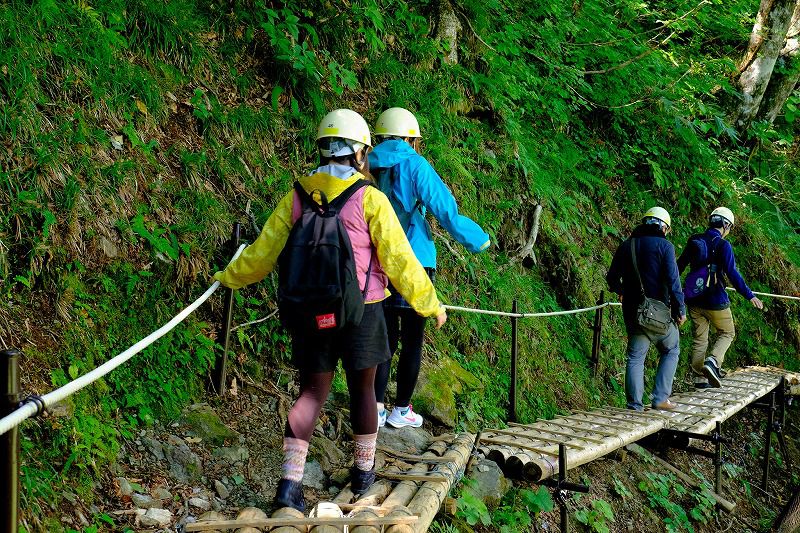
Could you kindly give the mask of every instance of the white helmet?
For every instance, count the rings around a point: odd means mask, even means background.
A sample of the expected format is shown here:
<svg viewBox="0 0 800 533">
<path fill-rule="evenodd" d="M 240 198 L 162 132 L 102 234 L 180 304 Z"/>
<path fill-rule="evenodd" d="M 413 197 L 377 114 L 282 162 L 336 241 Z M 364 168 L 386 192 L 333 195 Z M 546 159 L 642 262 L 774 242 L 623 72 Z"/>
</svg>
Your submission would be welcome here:
<svg viewBox="0 0 800 533">
<path fill-rule="evenodd" d="M 644 215 L 643 219 L 654 218 L 661 221 L 669 227 L 667 228 L 671 227 L 671 218 L 668 212 L 664 208 L 658 207 L 651 207 Z"/>
<path fill-rule="evenodd" d="M 376 136 L 391 136 L 415 138 L 421 137 L 419 125 L 415 116 L 409 111 L 403 108 L 397 107 L 386 109 L 378 118 L 375 127 L 375 132 Z"/>
<path fill-rule="evenodd" d="M 734 216 L 731 210 L 725 207 L 719 207 L 714 209 L 708 219 L 712 222 L 715 217 L 720 217 L 730 224 L 734 226 L 735 220 Z"/>
<path fill-rule="evenodd" d="M 329 146 L 319 148 L 321 153 L 324 157 L 337 157 L 349 155 L 357 152 L 365 146 L 372 146 L 369 128 L 363 117 L 356 112 L 348 109 L 337 109 L 327 114 L 322 120 L 319 125 L 316 140 L 330 138 Z"/>
</svg>

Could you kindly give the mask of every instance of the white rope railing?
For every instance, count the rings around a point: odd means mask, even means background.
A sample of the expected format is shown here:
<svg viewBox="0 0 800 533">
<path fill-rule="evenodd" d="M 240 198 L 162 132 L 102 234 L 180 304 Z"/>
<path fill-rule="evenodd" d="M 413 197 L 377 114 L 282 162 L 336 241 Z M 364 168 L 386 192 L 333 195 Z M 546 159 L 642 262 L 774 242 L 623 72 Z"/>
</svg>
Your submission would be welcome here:
<svg viewBox="0 0 800 533">
<path fill-rule="evenodd" d="M 781 299 L 800 301 L 800 297 L 795 296 L 783 295 L 768 293 L 762 292 L 752 291 L 754 295 L 769 297 Z M 725 288 L 729 291 L 735 291 L 736 289 L 732 287 Z"/>
<path fill-rule="evenodd" d="M 26 402 L 19 408 L 0 420 L 0 436 L 18 425 L 23 421 L 39 413 L 41 409 L 54 405 L 106 375 L 152 344 L 171 330 L 181 322 L 208 299 L 221 285 L 216 280 L 200 297 L 164 325 L 136 343 L 120 354 L 91 371 L 59 388 L 43 396 L 35 402 Z M 237 258 L 246 245 L 241 245 L 231 260 L 232 261 Z"/>
<path fill-rule="evenodd" d="M 466 312 L 480 314 L 518 318 L 543 317 L 547 317 L 567 315 L 589 312 L 611 306 L 621 306 L 621 302 L 608 302 L 590 307 L 569 310 L 548 312 L 520 313 L 507 312 L 448 305 L 442 306 L 447 310 Z"/>
</svg>

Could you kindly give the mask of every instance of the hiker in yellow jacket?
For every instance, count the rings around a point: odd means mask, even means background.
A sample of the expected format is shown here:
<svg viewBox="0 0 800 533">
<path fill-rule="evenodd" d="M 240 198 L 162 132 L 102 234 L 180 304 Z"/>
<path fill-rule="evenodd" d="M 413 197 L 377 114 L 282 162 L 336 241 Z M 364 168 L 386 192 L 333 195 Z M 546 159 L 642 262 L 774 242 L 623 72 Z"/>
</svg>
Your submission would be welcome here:
<svg viewBox="0 0 800 533">
<path fill-rule="evenodd" d="M 284 440 L 284 462 L 275 500 L 278 505 L 304 510 L 302 479 L 309 442 L 322 407 L 329 393 L 338 359 L 342 360 L 348 384 L 355 453 L 354 467 L 351 471 L 351 485 L 354 492 L 361 495 L 375 480 L 374 461 L 377 433 L 377 411 L 374 387 L 376 367 L 390 358 L 382 301 L 390 294 L 387 288 L 389 281 L 421 316 L 436 317 L 437 327 L 443 325 L 447 317 L 430 280 L 411 248 L 390 202 L 382 192 L 361 182 L 368 171 L 367 155 L 372 146 L 369 129 L 363 118 L 353 110 L 339 109 L 328 114 L 320 124 L 317 137 L 321 165 L 310 175 L 299 179 L 300 188 L 285 195 L 269 218 L 255 242 L 243 250 L 242 254 L 222 272 L 217 272 L 214 277 L 227 287 L 236 289 L 261 280 L 274 269 L 296 223 L 309 213 L 310 197 L 317 203 L 334 202 L 340 194 L 346 199 L 337 212 L 351 244 L 358 285 L 365 304 L 360 322 L 332 330 L 326 330 L 337 325 L 332 315 L 318 316 L 316 327 L 292 328 L 292 358 L 300 373 L 300 396 L 288 414 Z"/>
</svg>

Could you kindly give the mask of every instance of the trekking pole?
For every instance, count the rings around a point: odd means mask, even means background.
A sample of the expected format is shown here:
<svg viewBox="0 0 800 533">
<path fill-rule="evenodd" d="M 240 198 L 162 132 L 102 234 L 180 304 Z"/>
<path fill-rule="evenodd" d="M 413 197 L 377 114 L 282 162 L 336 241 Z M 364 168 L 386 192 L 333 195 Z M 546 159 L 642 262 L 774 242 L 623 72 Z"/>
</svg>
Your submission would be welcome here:
<svg viewBox="0 0 800 533">
<path fill-rule="evenodd" d="M 515 299 L 512 304 L 511 331 L 511 341 L 512 345 L 511 360 L 511 365 L 509 393 L 509 409 L 508 416 L 510 422 L 517 422 L 517 375 L 518 343 L 517 336 L 518 318 L 516 315 L 518 312 L 518 304 Z"/>
<path fill-rule="evenodd" d="M 226 369 L 231 327 L 233 304 L 233 290 L 225 287 L 225 296 L 222 321 L 220 333 L 220 343 L 223 348 L 222 352 L 217 358 L 212 376 L 212 386 L 218 395 L 223 395 L 226 389 L 227 369 Z M 235 222 L 233 228 L 230 244 L 233 252 L 237 250 L 239 245 L 241 230 L 241 223 Z"/>
<path fill-rule="evenodd" d="M 15 427 L 0 436 L 0 533 L 16 533 L 18 529 L 19 485 L 19 461 L 20 447 L 18 427 Z M 0 352 L 0 385 L 2 389 L 0 399 L 0 419 L 18 408 L 20 399 L 19 375 L 19 350 L 11 349 Z"/>
</svg>

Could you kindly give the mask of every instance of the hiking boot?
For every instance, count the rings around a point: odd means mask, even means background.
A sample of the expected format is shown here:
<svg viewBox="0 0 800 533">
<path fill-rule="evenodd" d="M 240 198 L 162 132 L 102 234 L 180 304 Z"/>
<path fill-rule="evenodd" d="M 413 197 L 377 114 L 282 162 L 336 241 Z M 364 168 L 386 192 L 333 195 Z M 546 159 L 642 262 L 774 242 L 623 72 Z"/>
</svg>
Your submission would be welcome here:
<svg viewBox="0 0 800 533">
<path fill-rule="evenodd" d="M 291 507 L 303 513 L 305 509 L 305 503 L 302 488 L 302 483 L 285 479 L 281 479 L 278 485 L 274 501 L 277 506 L 281 507 Z"/>
<path fill-rule="evenodd" d="M 351 479 L 351 489 L 354 494 L 359 496 L 366 492 L 369 487 L 374 483 L 376 477 L 374 467 L 369 471 L 364 471 L 354 466 L 350 469 Z"/>
<path fill-rule="evenodd" d="M 387 419 L 387 413 L 386 409 L 379 409 L 378 412 L 378 428 L 384 427 L 386 423 Z"/>
<path fill-rule="evenodd" d="M 387 419 L 388 424 L 396 428 L 400 428 L 408 426 L 416 428 L 422 426 L 423 420 L 422 416 L 413 412 L 412 404 L 404 408 L 394 407 Z"/>
<path fill-rule="evenodd" d="M 672 410 L 678 408 L 677 404 L 673 403 L 668 399 L 653 405 L 653 408 L 659 410 Z"/>
<path fill-rule="evenodd" d="M 703 374 L 708 380 L 711 387 L 717 388 L 721 387 L 721 378 L 718 366 L 714 360 L 710 358 L 705 360 L 703 368 Z"/>
</svg>

